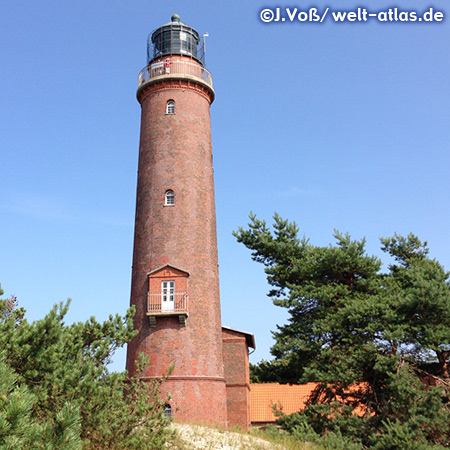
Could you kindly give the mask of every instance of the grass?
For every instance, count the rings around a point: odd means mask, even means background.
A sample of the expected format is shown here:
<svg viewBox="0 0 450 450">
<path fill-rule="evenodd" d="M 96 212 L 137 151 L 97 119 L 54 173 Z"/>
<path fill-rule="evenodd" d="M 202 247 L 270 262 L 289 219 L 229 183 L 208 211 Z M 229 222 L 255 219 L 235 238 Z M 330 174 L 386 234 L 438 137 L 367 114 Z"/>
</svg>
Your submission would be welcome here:
<svg viewBox="0 0 450 450">
<path fill-rule="evenodd" d="M 175 423 L 172 425 L 177 431 L 177 437 L 166 447 L 171 450 L 245 450 L 321 450 L 321 447 L 305 442 L 298 441 L 288 434 L 281 431 L 274 427 L 270 427 L 265 430 L 256 429 L 246 430 L 238 428 L 234 428 L 227 430 L 216 427 L 215 428 Z"/>
<path fill-rule="evenodd" d="M 270 426 L 265 430 L 253 428 L 248 432 L 251 436 L 252 435 L 268 441 L 274 445 L 278 445 L 284 450 L 322 450 L 322 448 L 314 444 L 307 442 L 300 441 L 282 430 L 279 429 L 274 426 Z"/>
</svg>

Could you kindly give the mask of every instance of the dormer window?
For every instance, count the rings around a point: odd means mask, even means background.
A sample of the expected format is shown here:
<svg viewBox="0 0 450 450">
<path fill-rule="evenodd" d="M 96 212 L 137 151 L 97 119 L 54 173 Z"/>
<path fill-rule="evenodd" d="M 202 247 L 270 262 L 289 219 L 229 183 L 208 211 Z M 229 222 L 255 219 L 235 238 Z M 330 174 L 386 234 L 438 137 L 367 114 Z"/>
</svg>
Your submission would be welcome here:
<svg viewBox="0 0 450 450">
<path fill-rule="evenodd" d="M 168 100 L 166 106 L 166 114 L 175 114 L 175 101 L 173 100 Z"/>
<path fill-rule="evenodd" d="M 165 194 L 165 205 L 168 206 L 173 206 L 175 202 L 174 199 L 174 191 L 172 190 L 167 190 Z"/>
<path fill-rule="evenodd" d="M 151 327 L 155 327 L 157 319 L 164 321 L 171 320 L 170 317 L 177 317 L 181 326 L 186 326 L 186 320 L 188 316 L 188 281 L 189 273 L 170 265 L 167 265 L 148 273 L 148 299 L 147 314 Z"/>
</svg>

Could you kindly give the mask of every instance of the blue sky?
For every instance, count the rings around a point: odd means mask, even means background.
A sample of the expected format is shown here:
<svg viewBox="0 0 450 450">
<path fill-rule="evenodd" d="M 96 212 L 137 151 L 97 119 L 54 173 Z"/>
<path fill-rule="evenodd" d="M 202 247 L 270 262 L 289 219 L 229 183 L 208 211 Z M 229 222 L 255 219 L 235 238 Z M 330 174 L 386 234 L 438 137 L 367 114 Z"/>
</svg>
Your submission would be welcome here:
<svg viewBox="0 0 450 450">
<path fill-rule="evenodd" d="M 263 23 L 259 18 L 261 9 L 279 7 L 353 10 L 361 5 L 375 12 L 391 7 L 422 12 L 431 7 L 446 13 L 447 3 L 441 0 L 432 3 L 410 0 L 324 1 L 288 3 L 249 1 L 67 1 L 2 1 L 0 20 L 0 53 L 2 57 L 0 100 L 0 281 L 6 295 L 15 294 L 31 319 L 40 318 L 57 302 L 73 298 L 67 321 L 84 320 L 93 315 L 102 320 L 112 313 L 124 314 L 129 302 L 140 113 L 140 107 L 135 97 L 138 73 L 146 62 L 146 36 L 178 12 L 182 21 L 209 35 L 207 42 L 207 66 L 213 76 L 216 99 L 211 107 L 222 310 L 223 324 L 254 333 L 258 345 L 251 362 L 270 358 L 271 330 L 286 320 L 286 312 L 272 305 L 262 266 L 251 261 L 250 252 L 232 237 L 232 231 L 247 224 L 250 210 L 269 221 L 274 212 L 297 222 L 302 232 L 316 245 L 330 244 L 334 227 L 357 238 L 367 237 L 367 252 L 381 256 L 378 237 L 413 232 L 429 243 L 431 254 L 450 270 L 449 198 L 450 96 L 450 27 L 448 18 L 438 24 L 377 22 L 338 24 L 328 18 L 322 23 Z M 119 352 L 112 368 L 123 370 L 124 352 Z"/>
</svg>

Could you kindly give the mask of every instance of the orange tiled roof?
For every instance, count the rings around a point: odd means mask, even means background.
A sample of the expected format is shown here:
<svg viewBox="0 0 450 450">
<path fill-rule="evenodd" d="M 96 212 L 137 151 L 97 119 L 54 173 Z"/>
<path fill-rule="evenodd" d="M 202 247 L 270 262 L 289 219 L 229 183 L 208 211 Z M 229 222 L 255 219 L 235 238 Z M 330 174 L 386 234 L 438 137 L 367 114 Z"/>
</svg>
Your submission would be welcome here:
<svg viewBox="0 0 450 450">
<path fill-rule="evenodd" d="M 317 383 L 309 383 L 301 385 L 292 385 L 272 383 L 267 383 L 263 384 L 250 384 L 250 416 L 251 422 L 272 422 L 276 420 L 272 408 L 272 404 L 282 404 L 282 411 L 286 414 L 297 412 L 304 408 L 306 402 Z"/>
<path fill-rule="evenodd" d="M 289 414 L 302 410 L 312 392 L 319 383 L 309 383 L 301 385 L 295 385 L 272 383 L 264 384 L 250 384 L 250 418 L 252 423 L 257 422 L 274 422 L 277 418 L 273 413 L 273 404 L 282 405 L 282 413 Z M 357 394 L 359 391 L 367 389 L 367 383 L 359 383 L 352 386 L 344 392 L 351 394 Z M 362 416 L 368 413 L 373 415 L 373 412 L 368 411 L 365 406 L 359 405 L 353 410 L 353 414 Z"/>
</svg>

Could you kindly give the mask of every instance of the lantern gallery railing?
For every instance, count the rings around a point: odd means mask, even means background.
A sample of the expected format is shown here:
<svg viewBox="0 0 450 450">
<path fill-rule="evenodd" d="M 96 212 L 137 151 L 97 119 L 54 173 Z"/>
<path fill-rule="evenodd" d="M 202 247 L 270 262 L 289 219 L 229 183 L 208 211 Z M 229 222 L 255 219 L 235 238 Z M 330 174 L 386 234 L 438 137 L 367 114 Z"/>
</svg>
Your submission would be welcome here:
<svg viewBox="0 0 450 450">
<path fill-rule="evenodd" d="M 198 64 L 183 60 L 165 59 L 167 60 L 159 60 L 152 63 L 142 69 L 138 76 L 139 87 L 143 85 L 146 82 L 157 77 L 183 75 L 201 80 L 212 88 L 212 77 L 210 72 L 206 69 Z"/>
<path fill-rule="evenodd" d="M 149 292 L 148 297 L 148 314 L 159 314 L 163 315 L 165 313 L 184 313 L 188 311 L 188 295 L 184 292 L 163 292 Z"/>
</svg>

